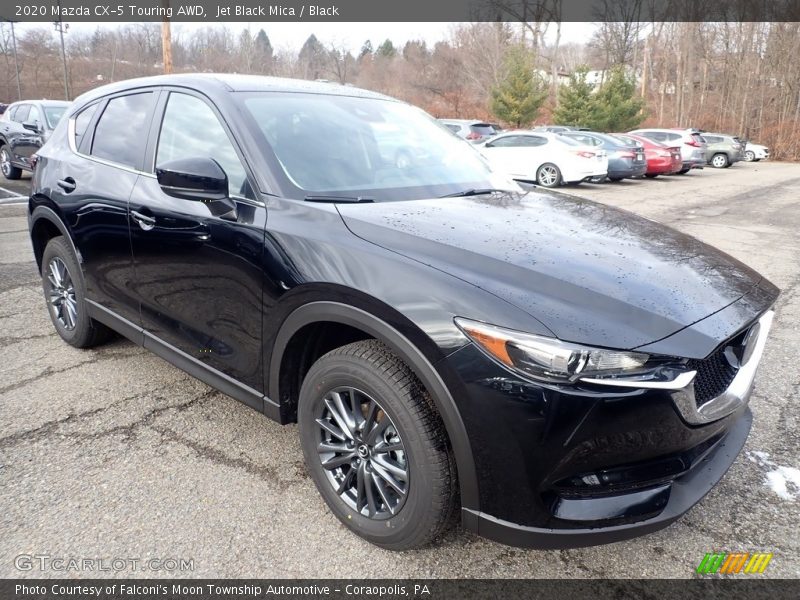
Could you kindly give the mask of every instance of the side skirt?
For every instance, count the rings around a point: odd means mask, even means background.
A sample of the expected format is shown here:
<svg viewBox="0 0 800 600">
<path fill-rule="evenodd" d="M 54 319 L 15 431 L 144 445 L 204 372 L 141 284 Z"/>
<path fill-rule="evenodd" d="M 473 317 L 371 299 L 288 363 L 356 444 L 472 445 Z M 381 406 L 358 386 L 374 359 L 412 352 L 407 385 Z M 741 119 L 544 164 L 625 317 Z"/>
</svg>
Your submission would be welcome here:
<svg viewBox="0 0 800 600">
<path fill-rule="evenodd" d="M 256 390 L 207 365 L 177 348 L 144 330 L 139 326 L 123 318 L 92 300 L 86 300 L 90 317 L 100 322 L 128 338 L 135 343 L 151 351 L 173 365 L 227 395 L 266 415 L 277 422 L 282 423 L 278 404 Z"/>
</svg>

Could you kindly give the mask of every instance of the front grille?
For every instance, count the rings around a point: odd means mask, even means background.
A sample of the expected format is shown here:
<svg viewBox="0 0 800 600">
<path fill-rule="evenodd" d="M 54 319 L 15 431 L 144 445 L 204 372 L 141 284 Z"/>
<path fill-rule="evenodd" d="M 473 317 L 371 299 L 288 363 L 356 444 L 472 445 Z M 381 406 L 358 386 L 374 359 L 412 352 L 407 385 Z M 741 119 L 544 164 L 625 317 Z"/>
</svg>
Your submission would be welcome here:
<svg viewBox="0 0 800 600">
<path fill-rule="evenodd" d="M 699 360 L 693 359 L 688 361 L 687 365 L 689 369 L 698 371 L 694 381 L 695 400 L 698 407 L 723 393 L 729 386 L 736 375 L 738 369 L 730 364 L 725 355 L 725 347 L 723 346 L 705 359 Z"/>
</svg>

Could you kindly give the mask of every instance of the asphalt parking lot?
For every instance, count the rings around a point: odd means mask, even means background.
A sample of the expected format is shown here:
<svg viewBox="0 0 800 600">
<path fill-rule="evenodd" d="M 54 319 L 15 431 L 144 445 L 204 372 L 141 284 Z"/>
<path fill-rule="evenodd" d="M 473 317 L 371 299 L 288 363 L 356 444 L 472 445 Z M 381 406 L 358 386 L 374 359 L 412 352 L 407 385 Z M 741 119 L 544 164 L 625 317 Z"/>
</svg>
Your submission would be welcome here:
<svg viewBox="0 0 800 600">
<path fill-rule="evenodd" d="M 683 176 L 564 188 L 568 192 L 618 206 L 665 223 L 723 249 L 763 273 L 783 290 L 751 403 L 756 418 L 746 448 L 722 482 L 695 508 L 670 528 L 642 538 L 602 547 L 556 551 L 527 551 L 497 544 L 456 529 L 432 548 L 399 554 L 380 550 L 348 533 L 326 509 L 303 466 L 296 426 L 281 427 L 122 338 L 90 352 L 73 349 L 58 338 L 47 316 L 28 236 L 24 206 L 0 200 L 0 577 L 61 576 L 60 572 L 16 569 L 15 556 L 36 554 L 72 558 L 193 559 L 194 570 L 182 572 L 122 571 L 116 575 L 216 577 L 690 577 L 707 551 L 767 551 L 775 554 L 763 577 L 800 577 L 800 436 L 798 432 L 800 392 L 800 220 L 800 164 L 740 163 L 727 170 L 708 169 Z M 27 182 L 0 182 L 5 197 L 26 193 Z"/>
</svg>

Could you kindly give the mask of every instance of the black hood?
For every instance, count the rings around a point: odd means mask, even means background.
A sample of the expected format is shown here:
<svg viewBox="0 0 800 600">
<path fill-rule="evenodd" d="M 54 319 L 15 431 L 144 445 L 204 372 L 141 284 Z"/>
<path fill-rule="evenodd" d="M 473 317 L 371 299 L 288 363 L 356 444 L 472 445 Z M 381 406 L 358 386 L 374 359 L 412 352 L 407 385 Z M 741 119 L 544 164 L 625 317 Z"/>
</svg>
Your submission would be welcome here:
<svg viewBox="0 0 800 600">
<path fill-rule="evenodd" d="M 661 224 L 624 211 L 590 201 L 556 194 L 497 193 L 483 196 L 337 206 L 347 226 L 357 236 L 469 282 L 525 310 L 562 340 L 616 348 L 633 348 L 659 340 L 722 309 L 741 298 L 761 280 L 760 275 L 727 254 Z M 460 315 L 502 324 L 501 315 Z"/>
</svg>

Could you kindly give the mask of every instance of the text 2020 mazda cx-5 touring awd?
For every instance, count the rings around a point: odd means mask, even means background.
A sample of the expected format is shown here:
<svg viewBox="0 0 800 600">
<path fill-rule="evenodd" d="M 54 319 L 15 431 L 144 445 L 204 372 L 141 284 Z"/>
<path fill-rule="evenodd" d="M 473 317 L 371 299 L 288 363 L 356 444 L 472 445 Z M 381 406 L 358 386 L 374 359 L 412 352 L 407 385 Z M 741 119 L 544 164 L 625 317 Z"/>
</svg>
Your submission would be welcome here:
<svg viewBox="0 0 800 600">
<path fill-rule="evenodd" d="M 378 94 L 331 84 L 254 77 L 175 75 L 113 83 L 79 97 L 39 155 L 29 207 L 30 232 L 52 323 L 65 342 L 81 348 L 99 344 L 112 329 L 280 423 L 296 423 L 308 471 L 332 512 L 353 532 L 386 549 L 414 548 L 440 535 L 458 510 L 464 527 L 505 543 L 534 547 L 566 547 L 611 542 L 663 528 L 686 512 L 723 476 L 743 446 L 752 422 L 748 401 L 773 315 L 778 289 L 739 261 L 692 238 L 630 213 L 553 193 L 526 192 L 496 175 L 478 153 L 417 108 Z M 396 161 L 404 135 L 412 148 L 424 138 L 427 150 Z"/>
</svg>

